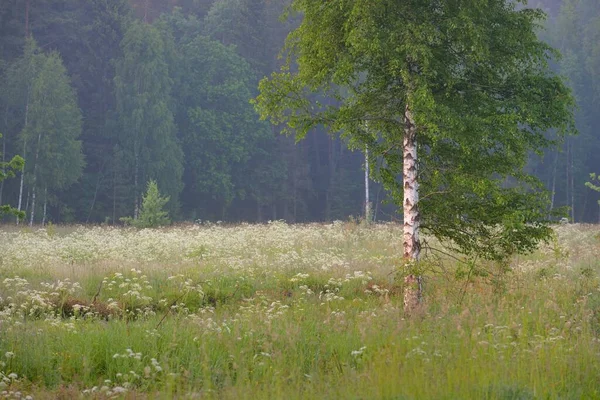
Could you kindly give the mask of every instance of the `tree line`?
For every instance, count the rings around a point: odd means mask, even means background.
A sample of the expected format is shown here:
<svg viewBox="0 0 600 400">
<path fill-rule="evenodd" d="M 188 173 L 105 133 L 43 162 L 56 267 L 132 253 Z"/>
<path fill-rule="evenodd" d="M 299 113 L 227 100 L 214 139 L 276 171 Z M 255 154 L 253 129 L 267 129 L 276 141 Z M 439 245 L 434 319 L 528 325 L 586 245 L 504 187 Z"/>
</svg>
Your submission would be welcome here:
<svg viewBox="0 0 600 400">
<path fill-rule="evenodd" d="M 20 154 L 26 161 L 24 172 L 0 183 L 0 204 L 10 204 L 27 213 L 27 222 L 60 222 L 117 223 L 121 217 L 137 217 L 148 181 L 156 181 L 171 216 L 181 220 L 262 221 L 281 218 L 293 222 L 341 219 L 362 214 L 364 197 L 364 149 L 345 138 L 331 136 L 317 123 L 297 145 L 293 137 L 281 135 L 280 129 L 260 120 L 250 100 L 258 95 L 258 82 L 286 63 L 279 55 L 288 33 L 298 26 L 302 16 L 287 9 L 288 2 L 268 0 L 181 0 L 169 2 L 151 0 L 5 0 L 0 5 L 0 126 L 3 163 Z M 551 15 L 540 35 L 565 54 L 554 68 L 567 77 L 578 102 L 577 125 L 581 135 L 569 138 L 543 157 L 532 154 L 526 168 L 552 189 L 552 207 L 570 206 L 574 221 L 597 221 L 596 193 L 584 185 L 590 172 L 600 172 L 596 159 L 599 89 L 598 82 L 600 15 L 592 0 L 541 3 Z M 386 194 L 381 184 L 370 186 L 376 219 L 394 218 L 394 207 L 385 203 Z M 283 22 L 279 16 L 290 11 L 290 17 Z M 375 159 L 373 171 L 377 174 L 378 163 Z"/>
</svg>

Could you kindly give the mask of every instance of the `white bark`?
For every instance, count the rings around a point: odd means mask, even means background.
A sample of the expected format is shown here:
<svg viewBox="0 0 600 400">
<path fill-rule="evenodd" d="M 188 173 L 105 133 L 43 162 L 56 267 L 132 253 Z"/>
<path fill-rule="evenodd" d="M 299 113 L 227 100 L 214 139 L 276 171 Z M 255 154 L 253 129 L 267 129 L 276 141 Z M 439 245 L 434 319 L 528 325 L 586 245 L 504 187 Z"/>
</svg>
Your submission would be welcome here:
<svg viewBox="0 0 600 400">
<path fill-rule="evenodd" d="M 417 171 L 417 140 L 416 135 L 417 131 L 412 112 L 407 104 L 404 113 L 403 167 L 403 213 L 404 225 L 403 234 L 404 260 L 412 269 L 419 260 L 421 246 L 419 237 L 420 215 L 418 207 L 419 197 L 419 187 Z M 421 277 L 415 274 L 413 269 L 405 278 L 404 307 L 405 312 L 409 313 L 417 307 L 420 301 L 421 295 Z"/>
<path fill-rule="evenodd" d="M 372 221 L 372 206 L 370 200 L 369 175 L 370 175 L 369 154 L 369 148 L 367 144 L 365 147 L 365 174 L 364 178 L 365 184 L 365 193 L 364 214 L 365 222 L 369 225 Z M 369 134 L 369 121 L 365 121 L 365 127 L 366 133 Z"/>
<path fill-rule="evenodd" d="M 6 158 L 6 131 L 5 133 L 2 137 L 3 142 L 2 149 L 2 162 L 5 162 Z M 4 186 L 4 179 L 0 184 L 0 205 L 2 205 L 3 192 Z M 5 127 L 8 128 L 8 122 L 7 124 L 9 106 L 7 104 L 6 106 L 4 124 Z M 4 168 L 2 172 L 6 172 Z"/>
<path fill-rule="evenodd" d="M 25 170 L 23 168 L 20 175 L 20 186 L 19 191 L 18 208 L 17 206 L 18 211 L 21 211 L 23 195 L 24 181 Z M 27 100 L 25 110 L 25 120 L 24 127 L 27 128 L 28 124 L 29 99 L 29 94 L 27 94 Z M 27 142 L 24 138 L 23 146 L 23 150 L 22 157 L 25 158 L 26 156 L 26 148 Z M 16 222 L 18 226 L 19 223 L 19 217 L 16 217 Z"/>
<path fill-rule="evenodd" d="M 550 211 L 552 211 L 554 207 L 556 191 L 556 177 L 557 173 L 558 157 L 558 151 L 556 151 L 556 152 L 553 169 L 552 180 L 551 201 L 550 207 Z"/>
<path fill-rule="evenodd" d="M 567 207 L 570 207 L 570 198 L 571 200 L 570 191 L 570 174 L 569 151 L 569 143 L 568 138 L 565 142 L 566 149 L 565 153 L 566 157 L 566 203 Z M 573 222 L 572 218 L 569 222 Z"/>
<path fill-rule="evenodd" d="M 134 214 L 133 219 L 137 221 L 139 214 L 139 189 L 138 180 L 139 164 L 139 160 L 136 152 L 135 158 L 134 175 Z"/>
<path fill-rule="evenodd" d="M 47 187 L 45 187 L 44 193 L 44 197 L 43 214 L 42 223 L 42 227 L 45 226 L 47 214 Z"/>
<path fill-rule="evenodd" d="M 366 146 L 365 153 L 365 212 L 365 220 L 368 225 L 372 220 L 372 214 L 371 210 L 372 210 L 369 193 L 370 189 L 369 188 L 369 176 L 370 172 L 369 157 L 369 151 L 368 146 Z"/>
<path fill-rule="evenodd" d="M 571 142 L 569 154 L 570 152 L 570 183 L 571 189 L 570 187 L 571 197 L 571 220 L 574 224 L 575 222 L 575 199 L 574 178 L 573 153 L 573 146 Z"/>
<path fill-rule="evenodd" d="M 34 182 L 32 193 L 32 201 L 30 217 L 29 225 L 30 227 L 33 226 L 34 217 L 36 200 L 36 187 Z M 35 182 L 35 177 L 34 180 Z"/>
<path fill-rule="evenodd" d="M 37 173 L 39 154 L 41 144 L 41 140 L 42 134 L 39 132 L 35 156 L 33 174 L 32 197 L 32 203 L 31 210 L 29 226 L 33 226 L 35 210 L 36 199 Z"/>
</svg>

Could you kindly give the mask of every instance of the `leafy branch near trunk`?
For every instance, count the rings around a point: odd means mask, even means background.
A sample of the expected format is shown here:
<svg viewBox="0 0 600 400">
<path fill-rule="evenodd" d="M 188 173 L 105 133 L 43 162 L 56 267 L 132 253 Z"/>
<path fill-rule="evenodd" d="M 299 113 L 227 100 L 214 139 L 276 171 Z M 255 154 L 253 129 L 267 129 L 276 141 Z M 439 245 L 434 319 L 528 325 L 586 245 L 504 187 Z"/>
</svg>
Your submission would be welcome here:
<svg viewBox="0 0 600 400">
<path fill-rule="evenodd" d="M 370 2 L 359 0 L 331 1 L 295 0 L 291 9 L 303 15 L 302 24 L 288 36 L 285 52 L 288 61 L 282 70 L 263 80 L 255 104 L 262 116 L 303 138 L 311 129 L 324 124 L 332 134 L 341 134 L 382 160 L 375 175 L 391 193 L 396 204 L 405 210 L 404 258 L 409 265 L 419 260 L 419 229 L 432 234 L 464 255 L 491 260 L 504 260 L 512 254 L 531 251 L 541 241 L 551 237 L 547 208 L 548 196 L 539 181 L 523 172 L 529 153 L 540 153 L 574 131 L 572 112 L 574 102 L 569 90 L 560 78 L 552 74 L 548 64 L 557 53 L 537 37 L 536 33 L 545 16 L 540 10 L 526 8 L 524 2 L 503 0 L 459 2 L 413 0 L 399 3 L 393 0 Z M 374 134 L 366 134 L 362 128 L 366 120 Z M 550 138 L 546 132 L 555 127 L 557 135 Z"/>
</svg>

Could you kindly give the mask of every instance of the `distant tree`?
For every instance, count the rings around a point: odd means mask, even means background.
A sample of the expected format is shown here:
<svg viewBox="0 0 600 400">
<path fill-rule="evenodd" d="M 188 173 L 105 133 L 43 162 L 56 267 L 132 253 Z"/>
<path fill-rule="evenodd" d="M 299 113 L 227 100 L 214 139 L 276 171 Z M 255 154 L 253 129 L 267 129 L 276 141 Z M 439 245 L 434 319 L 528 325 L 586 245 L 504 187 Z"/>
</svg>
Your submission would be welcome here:
<svg viewBox="0 0 600 400">
<path fill-rule="evenodd" d="M 280 72 L 261 82 L 257 106 L 264 118 L 270 118 L 273 123 L 284 123 L 301 138 L 314 127 L 323 124 L 333 133 L 340 132 L 385 161 L 378 176 L 393 194 L 396 204 L 403 208 L 404 224 L 403 255 L 408 272 L 406 277 L 405 308 L 409 313 L 420 300 L 419 262 L 421 250 L 420 229 L 429 232 L 464 254 L 501 261 L 513 253 L 533 250 L 540 240 L 548 239 L 552 231 L 546 220 L 547 195 L 537 180 L 522 171 L 530 151 L 538 152 L 553 143 L 543 135 L 551 127 L 562 133 L 572 130 L 572 96 L 560 78 L 553 76 L 548 65 L 553 50 L 537 38 L 536 32 L 543 19 L 543 12 L 522 7 L 521 1 L 494 0 L 488 1 L 471 0 L 466 2 L 412 0 L 404 2 L 385 0 L 379 2 L 294 0 L 293 9 L 303 14 L 302 24 L 287 39 L 288 62 Z M 366 120 L 377 135 L 366 135 L 361 128 Z M 334 101 L 317 101 L 311 93 L 323 93 Z M 297 61 L 297 69 L 290 64 Z"/>
<path fill-rule="evenodd" d="M 227 209 L 234 199 L 253 194 L 248 192 L 248 163 L 254 155 L 258 154 L 271 136 L 267 124 L 260 121 L 258 115 L 249 102 L 253 95 L 253 72 L 247 62 L 235 52 L 235 48 L 223 44 L 200 33 L 202 24 L 195 17 L 185 17 L 180 10 L 162 18 L 160 26 L 164 36 L 171 36 L 177 45 L 171 60 L 171 75 L 175 77 L 174 98 L 177 111 L 176 120 L 185 156 L 185 186 L 182 197 L 184 211 L 191 217 L 224 219 Z"/>
<path fill-rule="evenodd" d="M 5 72 L 4 80 L 5 86 L 1 97 L 5 107 L 5 129 L 9 128 L 8 123 L 9 113 L 12 117 L 12 135 L 16 138 L 17 134 L 24 131 L 29 127 L 30 115 L 30 107 L 34 99 L 33 92 L 34 84 L 45 61 L 45 57 L 41 52 L 34 39 L 30 38 L 26 40 L 22 55 L 9 64 Z M 23 170 L 20 175 L 20 181 L 18 193 L 17 209 L 22 211 L 25 180 L 27 171 Z M 31 142 L 27 143 L 27 135 L 22 134 L 19 146 L 19 152 L 23 158 L 27 158 L 29 150 L 31 146 Z M 6 138 L 3 138 L 3 154 L 6 154 Z M 3 193 L 4 184 L 2 183 L 0 189 Z M 17 217 L 17 223 L 20 221 Z"/>
<path fill-rule="evenodd" d="M 135 20 L 129 27 L 121 44 L 123 57 L 117 61 L 115 82 L 116 88 L 117 110 L 119 117 L 119 131 L 118 144 L 125 155 L 124 159 L 128 162 L 129 175 L 132 179 L 132 202 L 135 220 L 139 215 L 140 199 L 140 183 L 154 179 L 171 198 L 170 211 L 176 211 L 179 194 L 182 188 L 183 153 L 176 137 L 176 127 L 172 110 L 173 104 L 171 96 L 172 81 L 166 57 L 164 38 L 156 27 Z"/>
<path fill-rule="evenodd" d="M 263 18 L 263 13 L 265 6 L 265 0 L 216 0 L 204 20 L 204 33 L 214 39 L 219 41 L 225 45 L 235 45 L 239 54 L 253 64 L 255 68 L 260 69 L 266 60 L 266 53 L 267 49 L 264 43 L 266 28 Z"/>
<path fill-rule="evenodd" d="M 73 184 L 81 175 L 84 164 L 84 159 L 79 138 L 81 131 L 81 113 L 78 107 L 76 97 L 60 57 L 55 51 L 47 55 L 41 55 L 42 59 L 37 75 L 33 80 L 28 110 L 28 125 L 24 128 L 22 135 L 25 141 L 30 144 L 31 151 L 29 156 L 28 173 L 31 178 L 31 194 L 30 225 L 33 224 L 36 210 L 36 201 L 39 193 L 43 188 L 43 209 L 42 224 L 46 219 L 48 195 L 57 190 L 61 190 Z"/>
<path fill-rule="evenodd" d="M 563 56 L 552 65 L 556 71 L 566 78 L 566 82 L 572 91 L 577 104 L 575 119 L 578 135 L 568 138 L 551 153 L 546 153 L 544 157 L 533 157 L 528 166 L 530 171 L 545 181 L 551 189 L 551 207 L 566 206 L 570 208 L 570 220 L 575 222 L 596 220 L 596 211 L 595 202 L 589 201 L 593 193 L 577 183 L 586 181 L 589 171 L 596 171 L 600 169 L 600 161 L 597 156 L 600 151 L 600 114 L 598 110 L 600 106 L 600 30 L 600 9 L 596 0 L 562 0 L 553 4 L 553 18 L 547 21 L 544 30 L 540 30 L 540 37 L 559 50 Z M 543 1 L 549 6 L 550 1 Z"/>
<path fill-rule="evenodd" d="M 20 136 L 22 147 L 19 151 L 28 162 L 21 175 L 17 209 L 22 210 L 25 184 L 29 187 L 28 192 L 32 197 L 28 201 L 30 214 L 29 223 L 33 224 L 39 193 L 43 193 L 43 211 L 42 223 L 45 222 L 47 203 L 50 196 L 68 187 L 79 178 L 84 164 L 79 137 L 81 133 L 81 113 L 77 104 L 77 99 L 60 56 L 55 52 L 43 54 L 33 39 L 29 38 L 26 42 L 23 56 L 11 63 L 5 74 L 6 87 L 5 96 L 6 111 L 12 110 L 13 114 L 22 117 Z"/>
<path fill-rule="evenodd" d="M 115 62 L 122 54 L 120 44 L 127 28 L 133 19 L 132 11 L 127 0 L 77 0 L 71 13 L 60 14 L 66 26 L 65 33 L 52 44 L 61 52 L 66 66 L 72 79 L 72 83 L 77 92 L 79 105 L 82 111 L 83 118 L 82 135 L 83 149 L 86 159 L 86 166 L 80 180 L 59 196 L 60 207 L 70 207 L 78 221 L 102 221 L 107 215 L 111 215 L 113 206 L 120 205 L 113 201 L 115 181 L 114 177 L 125 172 L 116 169 L 117 164 L 113 150 L 118 132 L 116 125 L 115 72 Z"/>
<path fill-rule="evenodd" d="M 22 157 L 18 156 L 14 156 L 10 161 L 0 161 L 0 183 L 4 182 L 5 179 L 15 177 L 15 172 L 23 169 L 24 165 L 24 161 Z M 5 205 L 0 202 L 0 218 L 7 214 L 11 214 L 16 216 L 20 218 L 24 218 L 24 213 L 13 207 L 9 205 Z M 0 138 L 3 136 L 0 134 Z"/>
<path fill-rule="evenodd" d="M 140 228 L 153 228 L 167 225 L 171 223 L 171 222 L 168 216 L 168 211 L 164 210 L 165 205 L 169 202 L 169 197 L 161 197 L 156 181 L 152 180 L 148 182 L 146 193 L 144 194 L 140 211 L 138 218 L 134 219 L 130 217 L 121 218 L 122 221 L 135 227 Z"/>
<path fill-rule="evenodd" d="M 206 37 L 199 36 L 181 47 L 183 74 L 188 78 L 177 92 L 186 121 L 182 130 L 182 138 L 186 152 L 186 160 L 187 172 L 192 178 L 188 189 L 194 194 L 197 204 L 202 205 L 202 199 L 216 201 L 223 206 L 223 211 L 239 193 L 239 188 L 235 184 L 236 176 L 243 175 L 244 165 L 257 150 L 258 141 L 269 135 L 268 126 L 258 121 L 258 116 L 249 103 L 251 96 L 251 71 L 248 64 L 230 48 Z M 223 218 L 223 214 L 216 217 Z"/>
</svg>

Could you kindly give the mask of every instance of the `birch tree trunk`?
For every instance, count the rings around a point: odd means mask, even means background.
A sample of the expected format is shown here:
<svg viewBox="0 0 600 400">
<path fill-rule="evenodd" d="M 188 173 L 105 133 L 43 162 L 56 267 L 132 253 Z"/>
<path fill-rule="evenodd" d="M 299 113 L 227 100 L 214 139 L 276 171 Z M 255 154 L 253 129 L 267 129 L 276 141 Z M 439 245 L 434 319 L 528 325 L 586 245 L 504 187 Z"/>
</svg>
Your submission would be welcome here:
<svg viewBox="0 0 600 400">
<path fill-rule="evenodd" d="M 558 151 L 556 151 L 556 152 L 553 169 L 552 180 L 551 201 L 550 207 L 550 211 L 552 211 L 554 207 L 556 191 L 556 177 L 557 173 L 558 157 Z"/>
<path fill-rule="evenodd" d="M 570 182 L 571 202 L 571 219 L 572 223 L 575 223 L 575 195 L 574 180 L 574 176 L 573 149 L 573 145 L 571 142 L 569 151 L 570 159 L 570 166 L 569 164 L 570 172 Z"/>
<path fill-rule="evenodd" d="M 370 224 L 372 220 L 371 204 L 369 196 L 369 168 L 370 170 L 369 161 L 369 150 L 367 145 L 365 151 L 365 220 L 367 224 Z"/>
<path fill-rule="evenodd" d="M 21 211 L 23 195 L 25 169 L 22 169 L 20 176 L 20 183 L 18 203 L 18 208 L 17 206 L 18 211 Z M 24 128 L 26 129 L 28 125 L 29 98 L 29 91 L 28 91 L 25 109 L 25 115 Z M 26 159 L 26 150 L 27 142 L 25 137 L 23 143 L 23 148 L 22 157 Z M 16 220 L 16 224 L 19 225 L 19 218 L 17 215 Z"/>
<path fill-rule="evenodd" d="M 32 189 L 28 188 L 26 198 L 25 208 L 22 210 L 27 214 L 29 210 L 30 199 L 31 197 L 31 190 Z"/>
<path fill-rule="evenodd" d="M 419 261 L 421 245 L 419 237 L 420 214 L 418 209 L 419 193 L 419 188 L 417 172 L 417 147 L 416 128 L 413 116 L 409 106 L 405 106 L 404 119 L 403 162 L 403 214 L 404 224 L 403 233 L 404 261 L 412 268 Z M 412 271 L 405 277 L 404 302 L 404 309 L 405 313 L 410 314 L 419 304 L 421 297 L 421 277 Z"/>
<path fill-rule="evenodd" d="M 138 220 L 139 212 L 139 202 L 138 200 L 139 196 L 138 181 L 139 165 L 138 156 L 136 153 L 135 157 L 134 176 L 134 214 L 133 218 Z"/>
<path fill-rule="evenodd" d="M 46 222 L 47 212 L 47 187 L 45 187 L 44 194 L 43 214 L 42 223 L 42 227 L 44 227 Z"/>
<path fill-rule="evenodd" d="M 31 206 L 30 217 L 29 226 L 32 227 L 33 225 L 35 209 L 36 197 L 36 193 L 35 176 L 34 178 L 34 182 L 32 192 L 32 201 Z"/>
<path fill-rule="evenodd" d="M 114 171 L 113 174 L 113 196 L 112 215 L 112 225 L 115 225 L 116 215 L 116 171 Z"/>
<path fill-rule="evenodd" d="M 33 174 L 32 197 L 31 212 L 30 217 L 29 226 L 33 226 L 35 210 L 36 199 L 37 173 L 39 154 L 42 133 L 38 133 L 38 138 L 35 156 Z"/>
<path fill-rule="evenodd" d="M 6 155 L 6 132 L 2 137 L 3 142 L 2 149 L 2 157 L 1 161 L 5 163 Z M 0 205 L 2 205 L 3 192 L 4 186 L 4 179 L 0 184 Z M 6 120 L 7 116 L 5 114 L 5 127 L 7 124 Z M 4 168 L 1 172 L 5 172 Z M 8 105 L 7 108 L 8 110 Z"/>
<path fill-rule="evenodd" d="M 566 186 L 565 184 L 566 192 L 566 203 L 567 207 L 570 207 L 570 183 L 569 185 L 570 179 L 570 173 L 569 152 L 569 143 L 568 138 L 565 142 L 566 149 L 565 153 L 566 157 Z M 573 222 L 571 218 L 570 222 Z"/>
</svg>

